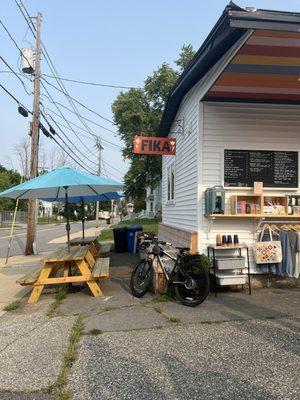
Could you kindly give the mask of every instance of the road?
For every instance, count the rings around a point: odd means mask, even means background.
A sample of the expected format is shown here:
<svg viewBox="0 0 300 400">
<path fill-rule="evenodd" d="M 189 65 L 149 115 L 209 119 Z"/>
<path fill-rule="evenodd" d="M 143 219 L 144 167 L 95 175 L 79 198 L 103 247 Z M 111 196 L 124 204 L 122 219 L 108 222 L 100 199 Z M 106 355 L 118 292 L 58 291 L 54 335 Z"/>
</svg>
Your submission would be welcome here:
<svg viewBox="0 0 300 400">
<path fill-rule="evenodd" d="M 65 224 L 51 224 L 47 225 L 38 225 L 37 230 L 37 246 L 38 252 L 42 252 L 54 250 L 60 245 L 64 244 L 66 240 L 66 235 Z M 15 230 L 14 237 L 12 242 L 11 251 L 11 256 L 19 255 L 24 254 L 24 252 L 26 241 L 26 227 L 20 227 Z M 0 229 L 0 258 L 6 257 L 9 240 L 10 229 Z M 71 234 L 78 233 L 78 235 L 81 231 L 81 222 L 75 222 L 71 224 Z M 95 225 L 95 221 L 90 221 L 86 223 L 86 229 L 89 233 L 89 235 L 95 234 L 93 229 Z M 52 242 L 55 238 L 56 240 Z"/>
</svg>

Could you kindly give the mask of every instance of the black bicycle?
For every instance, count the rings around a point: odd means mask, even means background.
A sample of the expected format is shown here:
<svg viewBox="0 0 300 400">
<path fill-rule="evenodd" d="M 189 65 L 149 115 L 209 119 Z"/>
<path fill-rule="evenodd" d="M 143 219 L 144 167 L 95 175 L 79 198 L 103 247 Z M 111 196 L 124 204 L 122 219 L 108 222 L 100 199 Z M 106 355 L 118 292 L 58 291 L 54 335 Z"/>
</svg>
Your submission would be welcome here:
<svg viewBox="0 0 300 400">
<path fill-rule="evenodd" d="M 131 276 L 130 286 L 132 294 L 138 298 L 144 296 L 150 288 L 152 284 L 154 271 L 153 263 L 156 259 L 160 263 L 165 279 L 165 287 L 164 292 L 166 293 L 169 288 L 173 288 L 177 299 L 184 305 L 193 307 L 202 303 L 209 294 L 210 286 L 209 276 L 207 270 L 200 262 L 201 256 L 198 254 L 189 254 L 190 249 L 185 247 L 176 247 L 178 253 L 176 258 L 164 250 L 162 246 L 172 244 L 160 241 L 146 235 L 143 242 L 139 245 L 139 250 L 145 252 L 145 258 L 140 261 L 135 267 Z M 170 269 L 165 265 L 162 257 L 167 258 L 173 261 L 173 267 Z"/>
</svg>

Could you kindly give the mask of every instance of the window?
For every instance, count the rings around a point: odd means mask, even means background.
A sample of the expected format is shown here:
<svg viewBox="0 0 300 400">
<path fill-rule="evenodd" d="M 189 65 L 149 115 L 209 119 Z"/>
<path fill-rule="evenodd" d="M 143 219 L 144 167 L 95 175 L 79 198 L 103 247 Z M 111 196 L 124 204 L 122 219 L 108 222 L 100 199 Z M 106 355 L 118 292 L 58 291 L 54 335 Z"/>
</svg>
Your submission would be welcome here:
<svg viewBox="0 0 300 400">
<path fill-rule="evenodd" d="M 175 189 L 175 166 L 174 161 L 172 164 L 168 166 L 167 171 L 167 201 L 169 202 L 173 202 L 175 197 L 174 195 Z"/>
<path fill-rule="evenodd" d="M 153 202 L 150 202 L 150 211 L 153 212 Z"/>
</svg>

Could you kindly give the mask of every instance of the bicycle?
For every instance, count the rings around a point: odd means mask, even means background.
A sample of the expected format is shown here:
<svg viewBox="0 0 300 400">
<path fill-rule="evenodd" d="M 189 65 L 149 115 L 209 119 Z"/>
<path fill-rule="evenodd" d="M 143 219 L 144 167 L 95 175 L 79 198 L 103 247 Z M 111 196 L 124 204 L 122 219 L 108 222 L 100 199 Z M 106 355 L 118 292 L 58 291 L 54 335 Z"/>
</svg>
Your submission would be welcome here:
<svg viewBox="0 0 300 400">
<path fill-rule="evenodd" d="M 153 281 L 154 268 L 153 263 L 156 259 L 160 264 L 166 281 L 164 292 L 165 294 L 169 288 L 173 288 L 176 298 L 184 305 L 193 307 L 202 303 L 209 294 L 210 286 L 209 276 L 206 268 L 199 263 L 201 255 L 197 254 L 193 255 L 189 253 L 190 248 L 182 247 L 175 247 L 178 251 L 176 258 L 164 250 L 162 246 L 171 245 L 170 243 L 159 241 L 155 238 L 146 236 L 138 249 L 145 251 L 146 258 L 138 262 L 133 271 L 131 277 L 130 285 L 131 291 L 134 296 L 139 298 L 145 295 L 150 288 Z M 162 257 L 166 257 L 173 262 L 173 268 L 169 269 L 164 263 Z"/>
</svg>

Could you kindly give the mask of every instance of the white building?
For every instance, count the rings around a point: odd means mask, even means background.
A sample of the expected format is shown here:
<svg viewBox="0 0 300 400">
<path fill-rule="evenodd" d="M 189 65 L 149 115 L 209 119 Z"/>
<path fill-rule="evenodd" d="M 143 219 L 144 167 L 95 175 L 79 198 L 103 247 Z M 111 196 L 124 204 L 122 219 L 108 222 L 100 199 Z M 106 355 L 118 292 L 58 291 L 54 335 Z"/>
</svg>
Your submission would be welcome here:
<svg viewBox="0 0 300 400">
<path fill-rule="evenodd" d="M 153 189 L 149 187 L 146 190 L 146 216 L 150 218 L 153 218 L 161 213 L 162 209 L 161 185 L 161 182 Z"/>
<path fill-rule="evenodd" d="M 159 136 L 177 137 L 176 156 L 164 156 L 162 171 L 162 222 L 159 227 L 159 237 L 179 245 L 187 245 L 195 251 L 206 252 L 207 246 L 215 243 L 217 234 L 238 234 L 240 241 L 249 244 L 250 250 L 256 236 L 257 226 L 265 220 L 276 220 L 275 216 L 265 217 L 262 210 L 254 215 L 233 215 L 231 211 L 232 195 L 246 196 L 253 193 L 253 182 L 248 174 L 248 167 L 238 169 L 237 159 L 227 160 L 228 150 L 240 150 L 245 153 L 252 150 L 257 155 L 274 160 L 280 158 L 282 162 L 268 165 L 259 164 L 260 180 L 264 180 L 264 195 L 273 196 L 299 195 L 300 107 L 300 14 L 240 8 L 231 3 L 226 8 L 202 46 L 170 92 L 161 122 Z M 204 193 L 207 188 L 222 184 L 226 189 L 225 215 L 207 217 L 204 212 Z M 296 217 L 287 216 L 279 220 L 295 221 Z M 255 265 L 251 260 L 251 270 L 256 271 Z M 252 165 L 251 174 L 255 174 L 255 169 Z"/>
</svg>

